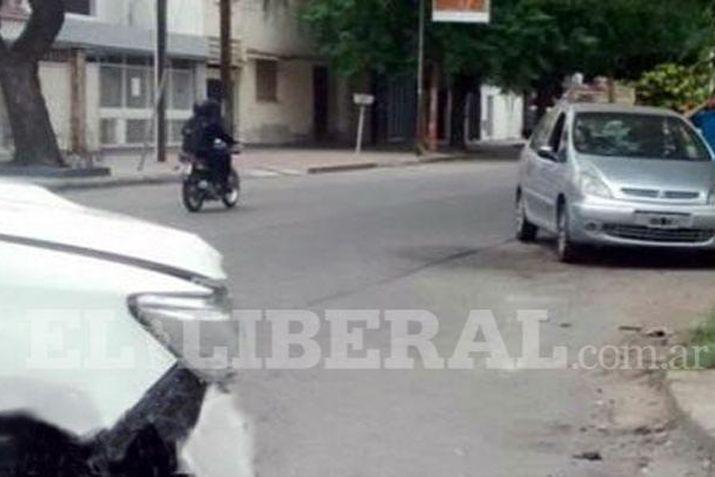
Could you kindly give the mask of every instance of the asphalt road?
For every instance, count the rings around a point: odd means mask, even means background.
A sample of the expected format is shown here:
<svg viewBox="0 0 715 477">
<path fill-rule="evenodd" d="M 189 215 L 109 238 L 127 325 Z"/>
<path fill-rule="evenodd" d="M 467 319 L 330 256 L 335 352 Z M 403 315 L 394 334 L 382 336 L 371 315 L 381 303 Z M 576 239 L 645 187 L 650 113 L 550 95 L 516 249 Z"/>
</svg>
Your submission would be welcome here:
<svg viewBox="0 0 715 477">
<path fill-rule="evenodd" d="M 440 328 L 434 343 L 442 356 L 450 357 L 471 310 L 492 310 L 510 354 L 520 354 L 522 334 L 516 310 L 545 309 L 550 318 L 540 329 L 543 350 L 562 344 L 573 351 L 587 345 L 621 344 L 624 337 L 617 327 L 627 324 L 682 326 L 713 303 L 709 293 L 715 283 L 711 257 L 634 253 L 599 252 L 585 265 L 569 266 L 556 263 L 548 239 L 526 246 L 512 241 L 512 208 L 516 166 L 506 161 L 422 166 L 314 176 L 252 180 L 244 182 L 243 205 L 232 212 L 215 205 L 202 214 L 190 215 L 180 206 L 178 186 L 154 186 L 69 192 L 66 196 L 81 203 L 129 214 L 198 233 L 223 253 L 235 302 L 242 309 L 308 309 L 323 315 L 326 309 L 426 310 L 438 317 Z M 594 370 L 520 371 L 486 369 L 484 355 L 476 355 L 476 369 L 463 371 L 417 369 L 410 371 L 261 370 L 243 372 L 235 389 L 235 408 L 247 421 L 246 438 L 250 446 L 236 444 L 236 455 L 226 455 L 227 462 L 240 458 L 259 476 L 546 476 L 709 475 L 708 465 L 695 445 L 669 419 L 667 408 L 651 377 Z M 388 353 L 389 329 L 366 332 L 366 346 Z M 575 459 L 575 453 L 598 452 L 602 460 Z M 318 338 L 328 355 L 327 331 Z"/>
</svg>

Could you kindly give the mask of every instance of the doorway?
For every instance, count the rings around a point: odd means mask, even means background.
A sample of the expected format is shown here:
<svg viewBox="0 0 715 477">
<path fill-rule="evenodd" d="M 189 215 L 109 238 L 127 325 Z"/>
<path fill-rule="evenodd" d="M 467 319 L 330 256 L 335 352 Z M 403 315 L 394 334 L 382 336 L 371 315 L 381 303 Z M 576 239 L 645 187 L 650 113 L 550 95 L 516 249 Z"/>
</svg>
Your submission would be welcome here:
<svg viewBox="0 0 715 477">
<path fill-rule="evenodd" d="M 210 99 L 221 102 L 223 99 L 223 84 L 221 80 L 217 79 L 209 79 L 207 82 L 207 97 Z"/>
<path fill-rule="evenodd" d="M 322 141 L 327 138 L 328 130 L 329 87 L 329 75 L 327 66 L 314 66 L 313 70 L 314 110 L 314 118 L 313 122 L 314 138 L 317 141 Z"/>
</svg>

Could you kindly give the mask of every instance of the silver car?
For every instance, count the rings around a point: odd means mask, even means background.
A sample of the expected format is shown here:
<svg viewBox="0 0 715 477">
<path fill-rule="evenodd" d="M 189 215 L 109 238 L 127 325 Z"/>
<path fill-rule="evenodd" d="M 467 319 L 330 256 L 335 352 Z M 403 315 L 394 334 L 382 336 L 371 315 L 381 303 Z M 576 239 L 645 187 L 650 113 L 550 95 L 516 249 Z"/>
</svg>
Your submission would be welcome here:
<svg viewBox="0 0 715 477">
<path fill-rule="evenodd" d="M 542 120 L 522 153 L 516 194 L 517 238 L 522 241 L 534 240 L 539 229 L 556 234 L 558 257 L 567 262 L 576 260 L 583 245 L 645 246 L 649 247 L 707 249 L 715 247 L 715 165 L 713 153 L 697 131 L 681 115 L 662 109 L 599 104 L 563 103 L 551 110 Z"/>
</svg>

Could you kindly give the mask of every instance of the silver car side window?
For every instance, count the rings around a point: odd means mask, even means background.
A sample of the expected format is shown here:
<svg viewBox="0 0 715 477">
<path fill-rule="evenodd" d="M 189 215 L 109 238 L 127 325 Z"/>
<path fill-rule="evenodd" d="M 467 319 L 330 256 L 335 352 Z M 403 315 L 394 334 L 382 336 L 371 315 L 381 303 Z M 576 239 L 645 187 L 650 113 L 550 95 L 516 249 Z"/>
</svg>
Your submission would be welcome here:
<svg viewBox="0 0 715 477">
<path fill-rule="evenodd" d="M 538 124 L 531 139 L 530 147 L 535 151 L 541 147 L 548 144 L 548 143 L 553 126 L 557 116 L 558 110 L 552 109 L 545 114 Z"/>
<path fill-rule="evenodd" d="M 565 127 L 566 121 L 566 115 L 562 112 L 558 117 L 558 118 L 550 135 L 549 143 L 548 144 L 554 152 L 560 152 L 563 141 Z"/>
</svg>

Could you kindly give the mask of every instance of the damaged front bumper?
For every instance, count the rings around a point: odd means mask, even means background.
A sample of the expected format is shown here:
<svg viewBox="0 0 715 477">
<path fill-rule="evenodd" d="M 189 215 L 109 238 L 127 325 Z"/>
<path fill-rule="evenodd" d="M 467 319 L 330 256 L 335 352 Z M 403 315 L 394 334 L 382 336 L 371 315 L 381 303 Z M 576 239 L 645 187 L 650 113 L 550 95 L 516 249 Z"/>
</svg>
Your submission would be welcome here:
<svg viewBox="0 0 715 477">
<path fill-rule="evenodd" d="M 191 475 L 179 457 L 181 444 L 187 441 L 198 421 L 209 385 L 190 371 L 177 365 L 170 370 L 110 429 L 102 431 L 90 438 L 82 438 L 71 435 L 26 413 L 18 413 L 0 416 L 0 475 L 68 475 L 83 476 Z"/>
</svg>

